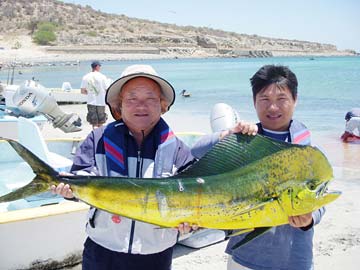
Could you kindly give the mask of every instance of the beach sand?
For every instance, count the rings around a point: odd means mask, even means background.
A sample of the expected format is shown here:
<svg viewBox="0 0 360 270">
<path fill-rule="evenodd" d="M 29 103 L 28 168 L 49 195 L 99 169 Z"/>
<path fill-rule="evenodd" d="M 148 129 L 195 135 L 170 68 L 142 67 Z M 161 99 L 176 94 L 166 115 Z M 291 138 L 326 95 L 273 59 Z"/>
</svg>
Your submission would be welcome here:
<svg viewBox="0 0 360 270">
<path fill-rule="evenodd" d="M 314 256 L 315 269 L 343 269 L 352 270 L 359 269 L 360 261 L 360 168 L 359 164 L 360 150 L 360 144 L 356 145 L 344 144 L 337 138 L 330 138 L 324 140 L 324 138 L 313 138 L 314 143 L 320 146 L 326 154 L 334 168 L 334 180 L 329 189 L 342 191 L 342 196 L 337 200 L 326 207 L 326 212 L 320 224 L 315 227 L 314 250 Z M 193 249 L 178 245 L 175 249 L 173 265 L 174 270 L 191 270 L 195 269 L 206 270 L 219 270 L 226 269 L 227 256 L 224 252 L 227 243 L 226 241 L 211 246 L 200 249 Z M 209 123 L 207 118 L 197 118 L 190 115 L 180 115 L 172 114 L 171 111 L 163 116 L 169 124 L 176 131 L 193 131 L 210 132 Z M 75 137 L 79 137 L 84 138 L 91 130 L 90 125 L 85 121 L 86 105 L 65 105 L 60 108 L 65 112 L 75 112 L 83 119 L 83 128 L 82 132 L 66 134 L 59 130 L 52 128 L 51 124 L 46 124 L 42 132 L 46 138 Z M 110 114 L 108 122 L 112 121 Z M 82 269 L 78 266 L 73 269 Z M 190 119 L 188 122 L 183 119 Z"/>
<path fill-rule="evenodd" d="M 0 35 L 0 47 L 5 48 L 0 50 L 0 65 L 9 65 L 15 62 L 22 65 L 33 65 L 43 63 L 49 63 L 64 62 L 75 63 L 79 61 L 88 61 L 96 59 L 104 61 L 111 60 L 145 60 L 156 59 L 179 58 L 186 58 L 190 57 L 179 53 L 165 53 L 161 52 L 160 54 L 143 54 L 139 53 L 133 54 L 129 53 L 113 54 L 104 52 L 102 53 L 80 53 L 52 52 L 46 51 L 47 46 L 38 46 L 33 43 L 30 36 L 26 35 L 17 35 L 11 38 Z M 208 54 L 199 52 L 191 56 L 193 58 L 197 57 L 200 58 L 209 56 Z M 19 42 L 22 46 L 17 49 L 12 47 L 15 42 Z"/>
</svg>

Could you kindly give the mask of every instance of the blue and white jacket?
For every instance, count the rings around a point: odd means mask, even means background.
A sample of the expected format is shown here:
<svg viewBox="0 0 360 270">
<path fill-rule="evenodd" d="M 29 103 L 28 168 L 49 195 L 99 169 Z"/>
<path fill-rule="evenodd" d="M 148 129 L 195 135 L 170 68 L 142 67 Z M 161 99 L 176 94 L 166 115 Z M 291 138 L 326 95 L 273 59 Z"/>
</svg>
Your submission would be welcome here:
<svg viewBox="0 0 360 270">
<path fill-rule="evenodd" d="M 110 124 L 105 128 L 98 128 L 91 132 L 79 148 L 71 171 L 76 174 L 88 174 L 104 176 L 124 176 L 144 178 L 157 177 L 167 177 L 172 175 L 181 167 L 190 162 L 193 158 L 188 147 L 182 141 L 178 139 L 161 118 L 150 134 L 144 138 L 143 145 L 139 147 L 125 124 L 121 121 L 117 121 Z M 164 229 L 150 224 L 132 220 L 128 218 L 114 215 L 101 210 L 92 208 L 89 212 L 86 230 L 89 237 L 98 244 L 113 251 L 136 254 L 151 254 L 160 252 L 172 246 L 177 242 L 178 229 Z"/>
<path fill-rule="evenodd" d="M 322 208 L 312 213 L 313 219 L 313 223 L 305 228 L 295 228 L 289 225 L 285 225 L 274 227 L 269 231 L 246 244 L 234 250 L 230 249 L 247 235 L 245 234 L 230 238 L 226 251 L 232 258 L 237 263 L 250 269 L 259 270 L 267 270 L 272 269 L 281 270 L 310 270 L 313 266 L 313 237 L 314 231 L 313 226 L 319 223 L 326 209 Z M 289 128 L 290 136 L 290 141 L 297 144 L 310 145 L 310 133 L 304 125 L 296 120 L 292 120 Z M 196 158 L 200 158 L 214 145 L 219 141 L 219 132 L 206 137 L 199 141 L 192 149 L 192 153 Z M 262 134 L 263 131 L 260 124 L 258 124 L 259 129 L 258 133 Z"/>
</svg>

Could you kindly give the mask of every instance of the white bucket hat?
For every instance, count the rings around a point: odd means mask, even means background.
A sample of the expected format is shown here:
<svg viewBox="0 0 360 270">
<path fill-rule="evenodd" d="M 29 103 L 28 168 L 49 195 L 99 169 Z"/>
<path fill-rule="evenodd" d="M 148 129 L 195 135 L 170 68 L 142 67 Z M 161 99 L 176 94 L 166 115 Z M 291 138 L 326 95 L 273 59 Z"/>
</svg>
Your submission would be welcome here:
<svg viewBox="0 0 360 270">
<path fill-rule="evenodd" d="M 175 92 L 173 86 L 168 82 L 164 79 L 158 76 L 157 72 L 149 65 L 130 65 L 122 72 L 121 77 L 112 83 L 107 90 L 106 96 L 105 100 L 111 111 L 113 117 L 117 120 L 121 119 L 120 102 L 120 93 L 123 87 L 128 81 L 137 77 L 145 77 L 154 80 L 160 87 L 162 94 L 166 101 L 168 105 L 166 111 L 170 109 L 175 100 Z"/>
</svg>

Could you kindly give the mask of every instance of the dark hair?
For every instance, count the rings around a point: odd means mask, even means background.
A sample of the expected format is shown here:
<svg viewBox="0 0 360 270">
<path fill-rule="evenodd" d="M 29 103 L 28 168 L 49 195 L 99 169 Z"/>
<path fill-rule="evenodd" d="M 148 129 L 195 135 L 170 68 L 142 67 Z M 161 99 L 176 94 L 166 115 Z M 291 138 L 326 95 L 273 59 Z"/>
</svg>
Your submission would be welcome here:
<svg viewBox="0 0 360 270">
<path fill-rule="evenodd" d="M 98 61 L 93 61 L 91 64 L 92 69 L 94 69 L 98 66 L 101 66 L 101 63 Z"/>
<path fill-rule="evenodd" d="M 297 97 L 297 90 L 298 82 L 296 76 L 288 67 L 280 65 L 265 65 L 258 70 L 250 79 L 251 84 L 252 88 L 254 102 L 257 94 L 261 91 L 270 85 L 274 83 L 281 87 L 287 87 L 291 92 L 294 101 Z"/>
<path fill-rule="evenodd" d="M 347 112 L 345 116 L 345 120 L 348 121 L 353 117 L 360 117 L 360 108 L 354 108 L 352 109 L 348 112 Z"/>
</svg>

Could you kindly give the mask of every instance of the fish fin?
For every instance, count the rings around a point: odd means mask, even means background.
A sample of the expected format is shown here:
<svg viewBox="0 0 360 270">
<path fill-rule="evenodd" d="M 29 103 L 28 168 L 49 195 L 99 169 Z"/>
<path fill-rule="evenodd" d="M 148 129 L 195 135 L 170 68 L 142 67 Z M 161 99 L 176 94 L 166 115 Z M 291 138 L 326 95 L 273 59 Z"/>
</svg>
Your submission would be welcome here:
<svg viewBox="0 0 360 270">
<path fill-rule="evenodd" d="M 44 181 L 43 177 L 39 176 L 36 176 L 30 183 L 9 193 L 5 195 L 0 197 L 0 203 L 4 202 L 8 202 L 24 198 L 30 196 L 38 194 L 49 190 L 49 183 L 45 181 Z"/>
<path fill-rule="evenodd" d="M 58 173 L 48 165 L 40 159 L 30 151 L 19 143 L 10 139 L 0 138 L 7 141 L 13 148 L 31 167 L 33 171 L 36 175 L 32 181 L 28 184 L 16 190 L 5 195 L 0 197 L 0 202 L 7 202 L 23 198 L 43 192 L 49 190 L 49 186 L 53 181 L 54 177 L 58 175 Z"/>
<path fill-rule="evenodd" d="M 231 249 L 234 250 L 248 243 L 254 239 L 262 235 L 271 229 L 273 227 L 258 227 L 260 228 L 256 228 L 245 236 L 242 240 L 234 245 Z"/>
<path fill-rule="evenodd" d="M 21 158 L 29 164 L 33 171 L 36 175 L 42 173 L 48 174 L 51 175 L 58 175 L 58 173 L 51 167 L 39 158 L 29 150 L 25 147 L 16 141 L 10 139 L 4 138 L 0 138 L 8 142 L 12 147 L 19 155 Z"/>
<path fill-rule="evenodd" d="M 250 228 L 248 229 L 234 230 L 226 236 L 230 238 L 236 236 L 246 233 L 250 232 L 254 230 L 254 228 Z"/>
<path fill-rule="evenodd" d="M 292 147 L 304 147 L 302 146 L 294 145 L 269 138 L 260 135 L 252 136 L 240 134 L 234 134 L 229 136 L 228 136 L 219 142 L 199 160 L 175 176 L 173 177 L 196 177 L 213 175 L 225 173 L 259 160 L 267 156 L 269 156 L 279 151 Z"/>
<path fill-rule="evenodd" d="M 252 205 L 252 206 L 248 208 L 243 210 L 242 212 L 237 213 L 238 217 L 240 215 L 249 214 L 254 211 L 256 211 L 261 208 L 268 207 L 274 204 L 275 202 L 275 205 L 278 205 L 278 202 L 276 198 L 272 198 L 266 201 L 257 203 L 256 205 Z"/>
</svg>

